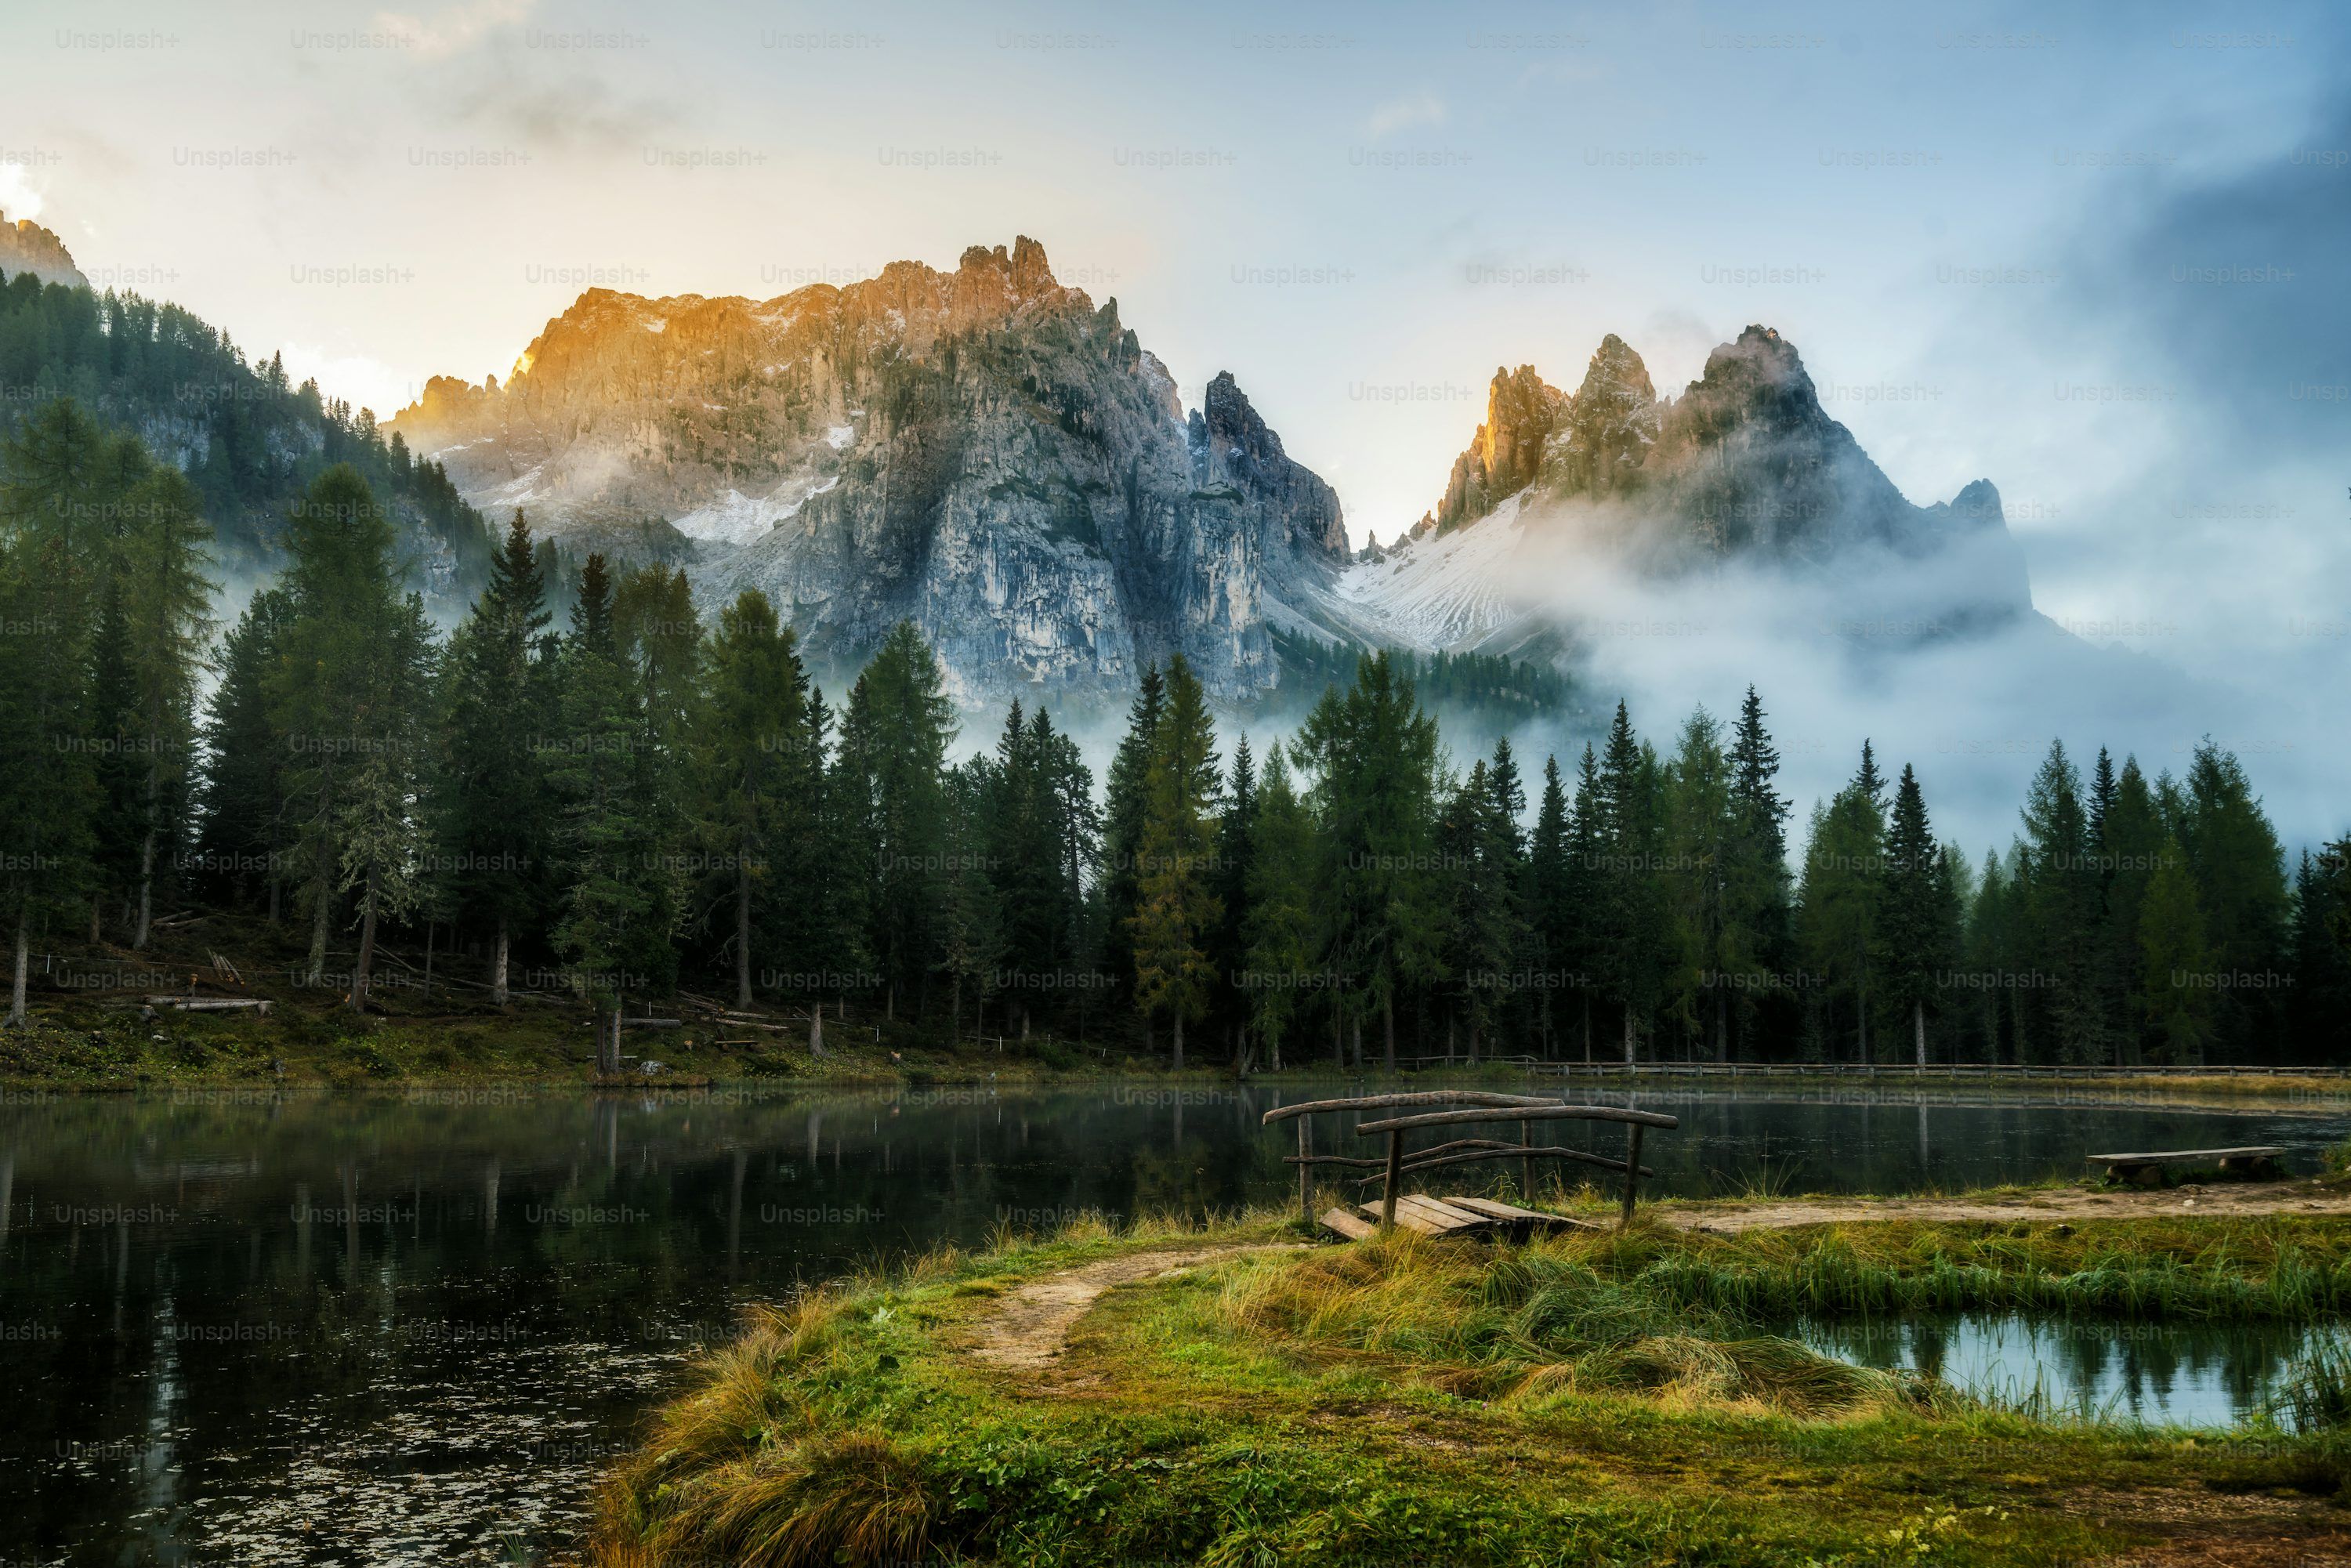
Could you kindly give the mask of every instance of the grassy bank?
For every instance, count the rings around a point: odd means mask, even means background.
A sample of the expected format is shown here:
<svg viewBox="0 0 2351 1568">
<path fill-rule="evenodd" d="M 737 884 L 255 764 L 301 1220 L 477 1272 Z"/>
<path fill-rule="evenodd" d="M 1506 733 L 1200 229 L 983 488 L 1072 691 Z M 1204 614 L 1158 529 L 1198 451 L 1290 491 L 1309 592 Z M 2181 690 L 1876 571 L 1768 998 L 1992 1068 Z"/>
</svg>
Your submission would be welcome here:
<svg viewBox="0 0 2351 1568">
<path fill-rule="evenodd" d="M 2271 1532 L 2314 1541 L 2338 1526 L 2347 1450 L 2337 1434 L 2270 1429 L 2220 1436 L 2043 1422 L 1967 1400 L 1935 1383 L 1830 1362 L 1765 1331 L 1766 1314 L 1927 1304 L 1958 1309 L 2069 1303 L 2080 1310 L 2315 1315 L 2341 1306 L 2351 1285 L 2351 1249 L 2337 1226 L 2290 1219 L 1999 1228 L 1895 1224 L 1716 1238 L 1645 1226 L 1627 1237 L 1579 1233 L 1513 1248 L 1420 1243 L 1405 1235 L 1358 1246 L 1298 1248 L 1299 1230 L 1269 1217 L 1208 1228 L 1078 1229 L 840 1283 L 760 1315 L 743 1342 L 715 1356 L 601 1494 L 597 1568 L 935 1561 L 1078 1563 L 2059 1563 L 2131 1552 L 2147 1561 Z M 1046 1278 L 1147 1249 L 1250 1247 L 1100 1298 L 1044 1370 L 1019 1371 L 974 1354 Z"/>
</svg>

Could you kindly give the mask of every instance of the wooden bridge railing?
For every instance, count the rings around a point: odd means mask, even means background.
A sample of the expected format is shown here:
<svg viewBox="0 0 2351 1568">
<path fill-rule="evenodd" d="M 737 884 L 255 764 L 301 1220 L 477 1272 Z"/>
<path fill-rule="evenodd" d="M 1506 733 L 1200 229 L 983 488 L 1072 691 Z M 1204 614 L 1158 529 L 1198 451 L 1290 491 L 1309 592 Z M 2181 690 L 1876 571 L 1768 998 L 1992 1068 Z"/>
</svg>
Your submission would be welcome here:
<svg viewBox="0 0 2351 1568">
<path fill-rule="evenodd" d="M 1265 1125 L 1290 1118 L 1299 1122 L 1299 1151 L 1285 1160 L 1299 1166 L 1301 1211 L 1308 1225 L 1312 1225 L 1312 1168 L 1322 1165 L 1377 1170 L 1361 1181 L 1383 1181 L 1382 1228 L 1393 1228 L 1403 1177 L 1416 1171 L 1482 1160 L 1516 1157 L 1521 1162 L 1521 1190 L 1531 1196 L 1534 1158 L 1564 1159 L 1625 1173 L 1620 1226 L 1630 1226 L 1639 1177 L 1656 1174 L 1639 1164 L 1645 1128 L 1676 1129 L 1676 1116 L 1618 1107 L 1569 1104 L 1549 1098 L 1471 1091 L 1437 1091 L 1379 1094 L 1302 1103 L 1269 1111 L 1261 1119 Z M 1357 1135 L 1387 1134 L 1384 1159 L 1314 1154 L 1311 1128 L 1314 1113 L 1356 1110 L 1401 1110 L 1423 1106 L 1455 1107 L 1361 1124 Z M 1621 1161 L 1578 1150 L 1532 1144 L 1531 1123 L 1558 1120 L 1608 1122 L 1627 1125 L 1627 1155 Z M 1442 1126 L 1472 1126 L 1515 1121 L 1519 1124 L 1520 1143 L 1466 1137 L 1416 1152 L 1407 1163 L 1404 1144 L 1406 1132 Z"/>
</svg>

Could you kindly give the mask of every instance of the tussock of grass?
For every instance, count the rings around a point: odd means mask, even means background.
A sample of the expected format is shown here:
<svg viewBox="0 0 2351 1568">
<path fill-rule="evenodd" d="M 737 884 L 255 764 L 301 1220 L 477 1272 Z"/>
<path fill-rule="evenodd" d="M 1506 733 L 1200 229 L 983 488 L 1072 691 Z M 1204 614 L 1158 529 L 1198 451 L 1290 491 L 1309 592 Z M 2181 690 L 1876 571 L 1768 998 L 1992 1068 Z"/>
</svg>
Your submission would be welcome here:
<svg viewBox="0 0 2351 1568">
<path fill-rule="evenodd" d="M 2339 1342 L 2322 1344 L 2291 1369 L 2270 1405 L 2268 1415 L 2283 1427 L 2300 1433 L 2351 1434 L 2351 1348 Z"/>
<path fill-rule="evenodd" d="M 940 1497 L 921 1462 L 882 1436 L 856 1430 L 836 1434 L 816 1432 L 722 1467 L 690 1491 L 665 1524 L 665 1532 L 692 1542 L 695 1550 L 745 1568 L 796 1568 L 840 1563 L 909 1563 L 921 1560 Z"/>
<path fill-rule="evenodd" d="M 1568 1242 L 1549 1239 L 1495 1251 L 1422 1239 L 1399 1230 L 1365 1243 L 1239 1274 L 1227 1289 L 1224 1310 L 1234 1325 L 1254 1333 L 1437 1364 L 1460 1363 L 1511 1375 L 1513 1398 L 1522 1400 L 1562 1391 L 1584 1394 L 1639 1392 L 1667 1395 L 1682 1403 L 1744 1404 L 1805 1416 L 1844 1414 L 1918 1399 L 1913 1380 L 1834 1361 L 1718 1311 L 1690 1308 L 1635 1280 L 1628 1283 L 1604 1277 Z"/>
</svg>

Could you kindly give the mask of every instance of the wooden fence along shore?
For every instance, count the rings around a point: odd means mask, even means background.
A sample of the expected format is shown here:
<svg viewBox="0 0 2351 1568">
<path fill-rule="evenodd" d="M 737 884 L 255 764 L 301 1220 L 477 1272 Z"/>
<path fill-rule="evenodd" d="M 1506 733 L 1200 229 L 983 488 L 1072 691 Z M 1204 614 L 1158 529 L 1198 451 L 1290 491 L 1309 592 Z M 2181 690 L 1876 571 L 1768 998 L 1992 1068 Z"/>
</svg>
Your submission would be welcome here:
<svg viewBox="0 0 2351 1568">
<path fill-rule="evenodd" d="M 2148 1064 L 2126 1066 L 2081 1064 L 1834 1062 L 1566 1061 L 1518 1055 L 1483 1057 L 1476 1066 L 1518 1069 L 1537 1076 L 1595 1079 L 1646 1077 L 1858 1077 L 1982 1079 L 2106 1079 L 2145 1077 L 2351 1078 L 2351 1066 L 2310 1066 Z M 1473 1065 L 1457 1057 L 1426 1056 L 1398 1058 L 1398 1067 L 1414 1071 L 1469 1068 Z"/>
</svg>

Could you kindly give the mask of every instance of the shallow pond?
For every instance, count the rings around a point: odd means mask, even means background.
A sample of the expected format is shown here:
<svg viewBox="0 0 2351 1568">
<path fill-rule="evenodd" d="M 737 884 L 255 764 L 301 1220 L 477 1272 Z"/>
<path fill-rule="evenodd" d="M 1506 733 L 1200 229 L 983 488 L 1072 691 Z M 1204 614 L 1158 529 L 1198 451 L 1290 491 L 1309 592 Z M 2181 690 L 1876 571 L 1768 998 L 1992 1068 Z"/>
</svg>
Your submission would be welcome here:
<svg viewBox="0 0 2351 1568">
<path fill-rule="evenodd" d="M 976 1243 L 1001 1226 L 1042 1229 L 1077 1213 L 1217 1209 L 1284 1197 L 1292 1133 L 1258 1124 L 1272 1104 L 1344 1090 L 1335 1085 L 1278 1090 L 1119 1088 L 1043 1093 L 949 1089 L 871 1095 L 721 1091 L 601 1098 L 525 1089 L 428 1090 L 400 1096 L 278 1096 L 228 1091 L 130 1100 L 0 1095 L 0 1462 L 13 1502 L 0 1512 L 0 1563 L 432 1564 L 504 1562 L 576 1530 L 593 1471 L 622 1449 L 695 1346 L 729 1336 L 738 1306 L 858 1263 L 947 1239 Z M 1834 1091 L 1803 1099 L 1744 1091 L 1636 1097 L 1684 1122 L 1644 1148 L 1664 1190 L 1693 1195 L 1756 1187 L 1890 1192 L 2074 1174 L 2087 1151 L 2275 1142 L 2305 1171 L 2351 1123 L 2341 1103 L 2252 1113 L 2111 1102 Z"/>
<path fill-rule="evenodd" d="M 1982 1398 L 2055 1416 L 2174 1426 L 2228 1427 L 2261 1412 L 2300 1357 L 2346 1340 L 2342 1327 L 2255 1323 L 2213 1324 L 2030 1318 L 1996 1314 L 1961 1314 L 1945 1317 L 1806 1322 L 1792 1335 L 1823 1354 L 1866 1366 L 1922 1371 Z"/>
</svg>

